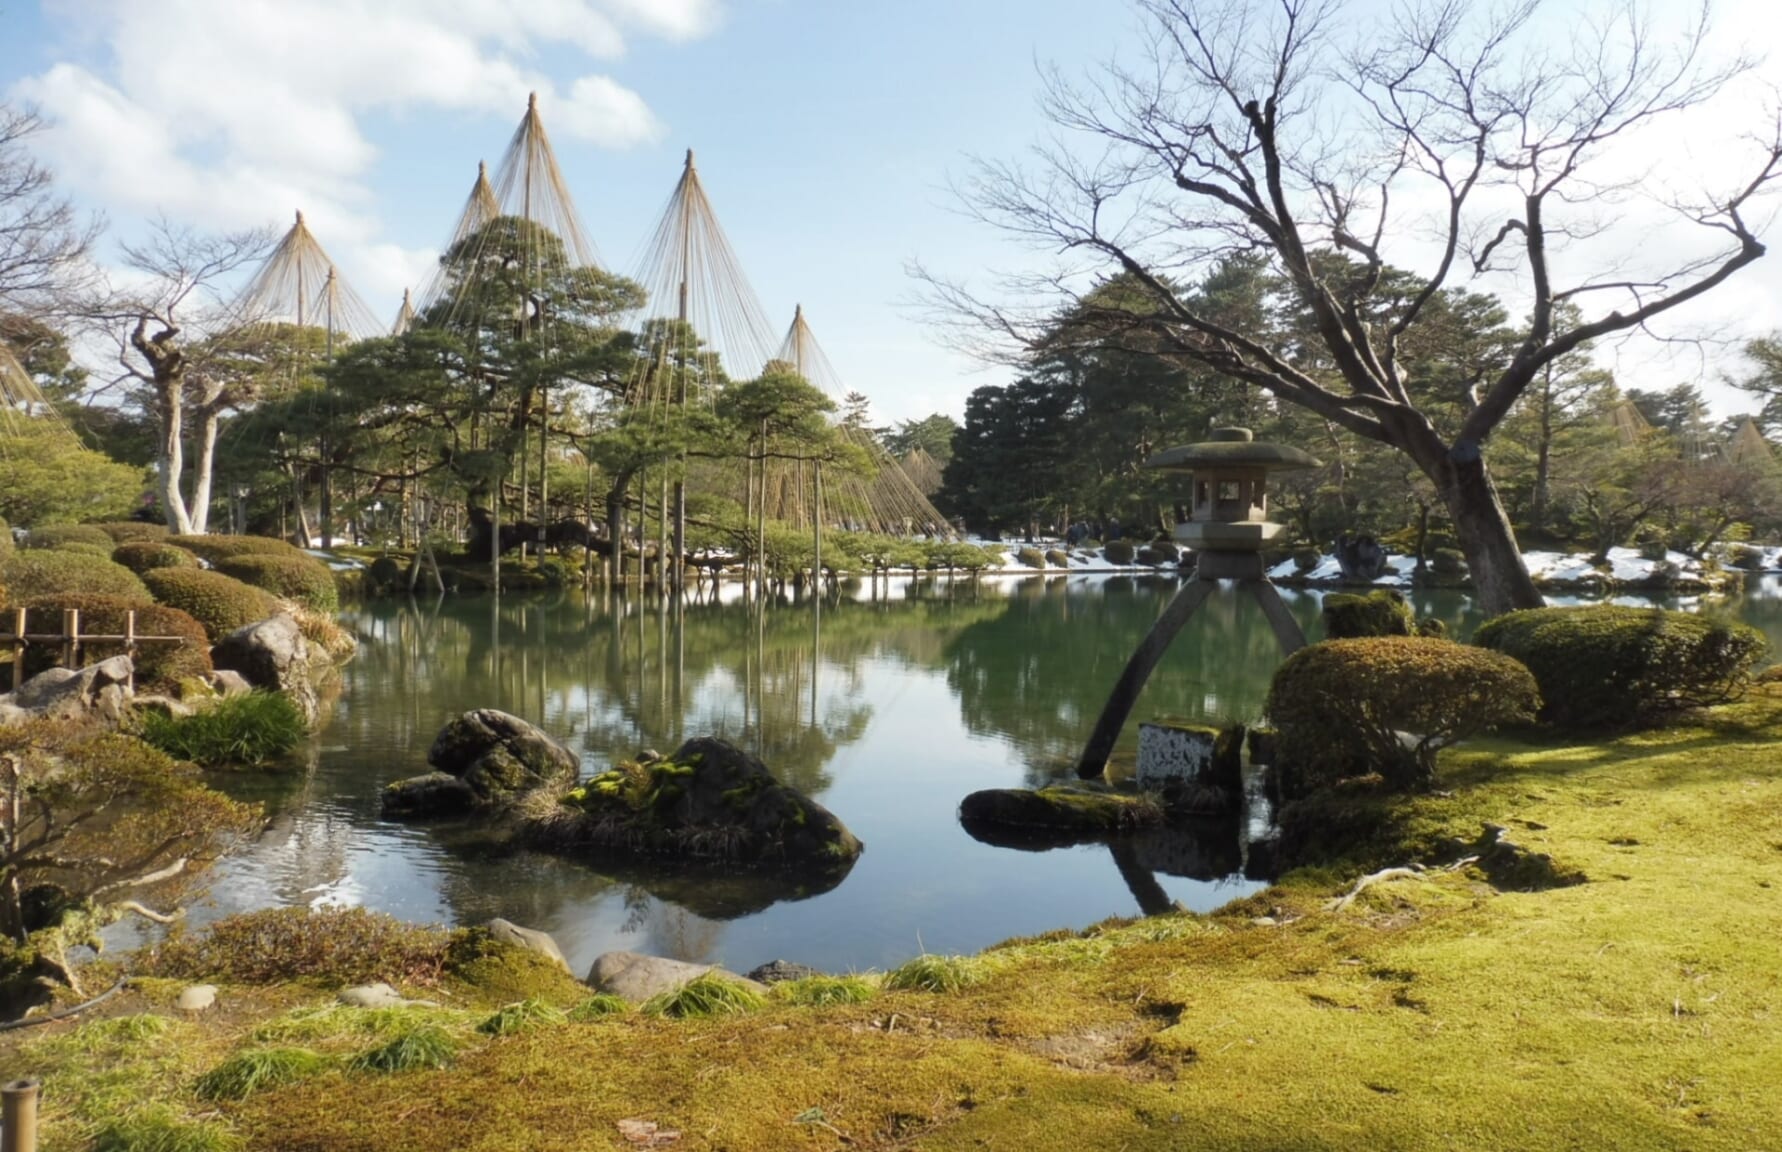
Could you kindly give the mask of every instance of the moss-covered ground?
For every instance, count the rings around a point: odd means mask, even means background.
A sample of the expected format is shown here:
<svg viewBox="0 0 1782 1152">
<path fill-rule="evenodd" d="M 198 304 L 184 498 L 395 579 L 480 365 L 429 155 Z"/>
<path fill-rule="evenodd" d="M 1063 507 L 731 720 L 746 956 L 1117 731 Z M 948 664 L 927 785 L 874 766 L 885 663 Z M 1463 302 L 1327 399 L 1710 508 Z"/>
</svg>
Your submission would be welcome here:
<svg viewBox="0 0 1782 1152">
<path fill-rule="evenodd" d="M 1355 852 L 1208 917 L 1168 916 L 1009 944 L 952 966 L 959 979 L 908 979 L 812 1005 L 784 992 L 747 1011 L 681 1018 L 638 1011 L 577 1011 L 573 986 L 527 991 L 522 1026 L 485 1026 L 514 990 L 449 984 L 425 992 L 443 1006 L 363 1012 L 328 1007 L 321 989 L 223 987 L 216 1010 L 188 1020 L 171 1007 L 179 985 L 154 980 L 106 1005 L 113 1016 L 0 1036 L 0 1069 L 45 1077 L 44 1148 L 135 1148 L 590 1150 L 642 1147 L 652 1122 L 686 1149 L 1129 1149 L 1782 1149 L 1782 696 L 1774 686 L 1763 697 L 1707 714 L 1695 726 L 1575 747 L 1496 741 L 1444 757 L 1437 794 L 1390 807 Z M 1470 867 L 1374 883 L 1340 912 L 1330 906 L 1362 874 L 1475 838 L 1487 820 L 1587 882 L 1525 893 Z M 278 1052 L 204 1079 L 245 1051 Z M 401 1042 L 402 1062 L 368 1058 Z"/>
</svg>

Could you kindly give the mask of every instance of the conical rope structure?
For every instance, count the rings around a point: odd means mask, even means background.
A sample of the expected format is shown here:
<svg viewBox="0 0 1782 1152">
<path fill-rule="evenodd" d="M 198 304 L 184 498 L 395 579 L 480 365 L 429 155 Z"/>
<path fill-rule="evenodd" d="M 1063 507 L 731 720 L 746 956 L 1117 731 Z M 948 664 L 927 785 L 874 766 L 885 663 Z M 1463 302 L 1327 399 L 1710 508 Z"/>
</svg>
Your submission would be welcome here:
<svg viewBox="0 0 1782 1152">
<path fill-rule="evenodd" d="M 873 468 L 870 477 L 843 471 L 830 476 L 831 486 L 821 513 L 826 524 L 836 527 L 902 535 L 952 536 L 952 528 L 902 466 L 868 428 L 842 421 L 837 427 L 844 440 L 864 454 Z M 791 365 L 799 374 L 834 400 L 845 394 L 844 385 L 810 329 L 800 305 L 775 358 Z"/>
<path fill-rule="evenodd" d="M 35 426 L 33 430 L 53 437 L 54 446 L 64 446 L 71 450 L 81 447 L 79 436 L 45 399 L 18 356 L 4 341 L 0 341 L 0 456 L 6 455 L 12 446 L 9 442 L 26 433 L 27 421 Z"/>
<path fill-rule="evenodd" d="M 242 327 L 281 323 L 321 329 L 331 338 L 350 340 L 384 335 L 384 325 L 345 280 L 306 224 L 302 211 L 298 211 L 293 224 L 252 279 L 243 288 L 232 306 L 234 326 Z"/>
<path fill-rule="evenodd" d="M 406 333 L 415 325 L 416 313 L 412 303 L 410 290 L 404 289 L 402 301 L 395 320 L 391 326 L 390 335 L 395 336 L 400 336 Z"/>
</svg>

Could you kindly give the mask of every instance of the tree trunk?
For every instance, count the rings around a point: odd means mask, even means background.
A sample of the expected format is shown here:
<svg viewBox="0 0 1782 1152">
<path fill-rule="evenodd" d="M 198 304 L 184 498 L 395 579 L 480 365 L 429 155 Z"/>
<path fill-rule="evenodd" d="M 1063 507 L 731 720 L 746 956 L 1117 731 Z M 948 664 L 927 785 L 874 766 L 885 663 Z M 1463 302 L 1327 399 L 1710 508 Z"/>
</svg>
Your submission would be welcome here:
<svg viewBox="0 0 1782 1152">
<path fill-rule="evenodd" d="M 1482 456 L 1475 449 L 1470 455 L 1457 448 L 1442 460 L 1438 475 L 1431 476 L 1453 521 L 1472 576 L 1480 607 L 1488 617 L 1519 609 L 1543 607 L 1545 601 L 1529 575 L 1506 514 Z"/>
<path fill-rule="evenodd" d="M 183 430 L 183 410 L 182 381 L 174 378 L 156 380 L 161 410 L 160 440 L 158 458 L 158 496 L 162 502 L 165 520 L 170 531 L 179 535 L 192 535 L 192 526 L 180 488 L 184 466 L 182 436 Z"/>
<path fill-rule="evenodd" d="M 215 406 L 207 405 L 201 409 L 197 441 L 197 458 L 195 463 L 193 492 L 188 511 L 192 531 L 196 534 L 206 534 L 212 494 L 216 442 L 221 414 Z"/>
</svg>

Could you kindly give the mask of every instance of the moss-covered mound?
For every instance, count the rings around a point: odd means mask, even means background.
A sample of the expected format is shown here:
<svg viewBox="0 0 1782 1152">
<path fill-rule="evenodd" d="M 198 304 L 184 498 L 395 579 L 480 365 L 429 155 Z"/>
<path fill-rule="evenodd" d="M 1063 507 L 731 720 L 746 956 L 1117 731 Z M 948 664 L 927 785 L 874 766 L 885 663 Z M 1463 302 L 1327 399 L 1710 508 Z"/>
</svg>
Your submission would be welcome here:
<svg viewBox="0 0 1782 1152">
<path fill-rule="evenodd" d="M 33 550 L 58 550 L 73 545 L 90 546 L 109 554 L 115 544 L 110 535 L 98 525 L 57 524 L 44 524 L 32 528 L 26 537 L 25 548 Z"/>
<path fill-rule="evenodd" d="M 157 602 L 182 610 L 200 622 L 213 642 L 242 627 L 270 617 L 278 612 L 278 603 L 270 594 L 216 571 L 164 568 L 145 573 L 142 580 Z"/>
<path fill-rule="evenodd" d="M 196 555 L 177 546 L 160 541 L 146 541 L 128 541 L 120 544 L 110 553 L 113 561 L 139 574 L 161 568 L 197 568 L 201 566 Z"/>
<path fill-rule="evenodd" d="M 1399 591 L 1391 589 L 1378 589 L 1364 594 L 1330 593 L 1323 598 L 1321 612 L 1325 630 L 1325 638 L 1329 640 L 1412 635 L 1416 629 L 1413 610 Z"/>
<path fill-rule="evenodd" d="M 251 553 L 214 560 L 215 569 L 243 582 L 300 604 L 316 612 L 332 613 L 339 609 L 338 592 L 334 576 L 328 566 L 315 558 L 300 553 L 291 555 Z"/>
<path fill-rule="evenodd" d="M 1745 690 L 1752 669 L 1768 647 L 1762 634 L 1747 626 L 1695 613 L 1605 605 L 1580 608 L 1548 608 L 1513 612 L 1487 622 L 1475 633 L 1474 644 L 1517 658 L 1533 672 L 1543 697 L 1542 720 L 1564 729 L 1611 730 L 1656 725 L 1683 711 L 1729 701 Z"/>
<path fill-rule="evenodd" d="M 996 825 L 1015 828 L 1053 829 L 1086 833 L 1111 834 L 1160 825 L 1165 820 L 1165 808 L 1153 797 L 1147 794 L 1053 785 L 1038 789 L 994 789 L 970 793 L 960 805 L 960 820 L 967 825 Z"/>
<path fill-rule="evenodd" d="M 64 609 L 79 609 L 82 634 L 124 636 L 128 614 L 134 611 L 136 635 L 181 638 L 182 643 L 151 642 L 138 645 L 134 660 L 137 690 L 161 691 L 174 689 L 182 680 L 210 673 L 209 640 L 202 625 L 186 612 L 142 599 L 72 593 L 36 597 L 26 603 L 31 628 L 48 631 L 59 630 Z M 93 664 L 126 651 L 124 643 L 83 641 L 81 652 L 82 664 Z M 47 647 L 37 646 L 27 650 L 27 676 L 34 675 L 59 663 L 59 653 Z"/>
<path fill-rule="evenodd" d="M 114 521 L 100 523 L 93 526 L 103 530 L 115 544 L 156 541 L 165 540 L 171 534 L 163 524 L 140 521 Z"/>
<path fill-rule="evenodd" d="M 27 550 L 14 553 L 0 564 L 0 587 L 8 605 L 18 605 L 39 597 L 62 593 L 112 596 L 143 602 L 151 600 L 150 591 L 135 573 L 104 556 L 78 552 Z"/>
<path fill-rule="evenodd" d="M 301 556 L 308 554 L 284 540 L 254 535 L 174 535 L 166 538 L 168 542 L 192 552 L 213 564 L 228 558 L 247 555 L 278 555 Z"/>
<path fill-rule="evenodd" d="M 536 806 L 526 813 L 525 836 L 535 844 L 560 850 L 734 861 L 753 864 L 828 871 L 849 869 L 863 846 L 834 814 L 793 788 L 779 783 L 759 760 L 719 739 L 697 738 L 686 742 L 669 757 L 647 762 L 625 762 L 560 796 L 555 803 Z"/>
</svg>

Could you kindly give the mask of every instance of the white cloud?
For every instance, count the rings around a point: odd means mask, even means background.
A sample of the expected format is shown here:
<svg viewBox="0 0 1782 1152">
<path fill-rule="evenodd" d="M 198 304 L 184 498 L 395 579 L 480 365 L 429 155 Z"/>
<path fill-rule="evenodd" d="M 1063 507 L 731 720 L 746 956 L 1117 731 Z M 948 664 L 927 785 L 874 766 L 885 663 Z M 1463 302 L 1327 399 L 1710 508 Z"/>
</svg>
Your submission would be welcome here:
<svg viewBox="0 0 1782 1152">
<path fill-rule="evenodd" d="M 45 20 L 77 46 L 77 54 L 15 84 L 11 96 L 40 103 L 57 125 L 39 143 L 64 184 L 120 219 L 157 211 L 209 228 L 257 225 L 300 205 L 333 254 L 373 297 L 424 278 L 433 257 L 384 242 L 368 185 L 379 152 L 362 125 L 367 116 L 443 111 L 517 117 L 534 90 L 553 134 L 620 149 L 659 139 L 664 129 L 641 95 L 599 71 L 559 79 L 539 64 L 546 52 L 559 60 L 564 50 L 590 64 L 622 57 L 632 35 L 682 40 L 710 32 L 719 17 L 716 0 L 249 0 L 46 0 Z"/>
</svg>

